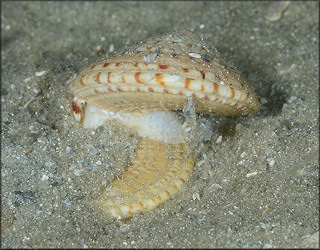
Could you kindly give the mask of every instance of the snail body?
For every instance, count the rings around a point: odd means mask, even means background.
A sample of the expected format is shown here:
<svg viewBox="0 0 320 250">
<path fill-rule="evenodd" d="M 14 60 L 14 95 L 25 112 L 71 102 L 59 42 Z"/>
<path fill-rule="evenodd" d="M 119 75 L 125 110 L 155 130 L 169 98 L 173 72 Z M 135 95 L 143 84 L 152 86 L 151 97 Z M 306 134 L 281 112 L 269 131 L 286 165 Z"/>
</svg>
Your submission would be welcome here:
<svg viewBox="0 0 320 250">
<path fill-rule="evenodd" d="M 94 128 L 99 126 L 109 119 L 116 119 L 126 125 L 135 129 L 141 138 L 140 145 L 134 160 L 121 175 L 112 181 L 102 192 L 97 204 L 102 210 L 115 219 L 130 217 L 136 213 L 141 213 L 149 211 L 170 198 L 182 187 L 189 177 L 194 165 L 193 153 L 187 153 L 188 146 L 180 122 L 170 110 L 182 110 L 186 104 L 186 98 L 192 98 L 195 102 L 195 111 L 218 116 L 234 116 L 245 115 L 259 110 L 259 102 L 252 89 L 243 77 L 225 64 L 223 60 L 200 39 L 191 32 L 186 30 L 179 30 L 158 37 L 152 38 L 134 45 L 122 52 L 95 63 L 84 69 L 70 84 L 70 89 L 73 95 L 72 108 L 76 119 L 87 128 Z"/>
</svg>

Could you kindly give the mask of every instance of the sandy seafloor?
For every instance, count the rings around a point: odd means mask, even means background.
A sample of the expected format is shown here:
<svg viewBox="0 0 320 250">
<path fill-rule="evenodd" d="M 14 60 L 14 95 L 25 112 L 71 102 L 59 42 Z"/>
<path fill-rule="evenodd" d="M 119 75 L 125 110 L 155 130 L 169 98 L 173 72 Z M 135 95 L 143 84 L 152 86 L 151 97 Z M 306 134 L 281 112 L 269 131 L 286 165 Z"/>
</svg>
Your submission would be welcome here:
<svg viewBox="0 0 320 250">
<path fill-rule="evenodd" d="M 271 22 L 264 18 L 271 2 L 58 2 L 2 2 L 1 25 L 1 103 L 2 107 L 1 116 L 1 247 L 29 248 L 46 247 L 68 248 L 73 247 L 140 248 L 144 247 L 183 248 L 247 247 L 264 248 L 319 247 L 319 196 L 318 129 L 319 109 L 318 102 L 319 40 L 319 4 L 315 2 L 291 2 L 279 21 Z M 120 173 L 133 158 L 138 139 L 134 132 L 112 122 L 96 130 L 85 130 L 74 119 L 69 105 L 72 99 L 67 83 L 84 67 L 131 43 L 162 33 L 181 28 L 190 29 L 202 38 L 213 43 L 224 58 L 233 62 L 253 86 L 261 101 L 260 112 L 238 119 L 218 118 L 197 114 L 198 125 L 207 132 L 196 148 L 195 170 L 182 191 L 168 202 L 144 215 L 138 215 L 127 221 L 110 221 L 90 207 L 90 200 L 100 188 Z"/>
</svg>

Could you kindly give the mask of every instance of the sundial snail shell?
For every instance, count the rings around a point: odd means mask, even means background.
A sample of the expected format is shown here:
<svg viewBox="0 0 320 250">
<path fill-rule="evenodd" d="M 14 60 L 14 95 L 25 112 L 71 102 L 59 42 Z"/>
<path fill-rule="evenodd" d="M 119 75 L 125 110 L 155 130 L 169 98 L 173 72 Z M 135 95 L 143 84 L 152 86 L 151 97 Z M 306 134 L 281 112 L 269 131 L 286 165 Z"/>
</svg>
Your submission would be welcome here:
<svg viewBox="0 0 320 250">
<path fill-rule="evenodd" d="M 84 69 L 70 84 L 70 89 L 73 95 L 72 108 L 76 119 L 86 128 L 94 128 L 99 126 L 108 119 L 117 119 L 127 126 L 135 128 L 141 137 L 139 148 L 136 153 L 136 157 L 123 173 L 104 188 L 96 203 L 99 208 L 114 219 L 128 218 L 137 213 L 143 213 L 151 210 L 172 197 L 183 185 L 187 181 L 194 166 L 193 154 L 184 154 L 188 147 L 179 121 L 170 110 L 182 110 L 186 104 L 186 98 L 194 98 L 196 111 L 217 116 L 234 116 L 245 115 L 259 110 L 259 102 L 252 89 L 243 77 L 225 64 L 210 47 L 194 34 L 187 30 L 178 30 L 170 33 L 149 39 L 132 46 L 123 52 L 111 56 Z"/>
</svg>

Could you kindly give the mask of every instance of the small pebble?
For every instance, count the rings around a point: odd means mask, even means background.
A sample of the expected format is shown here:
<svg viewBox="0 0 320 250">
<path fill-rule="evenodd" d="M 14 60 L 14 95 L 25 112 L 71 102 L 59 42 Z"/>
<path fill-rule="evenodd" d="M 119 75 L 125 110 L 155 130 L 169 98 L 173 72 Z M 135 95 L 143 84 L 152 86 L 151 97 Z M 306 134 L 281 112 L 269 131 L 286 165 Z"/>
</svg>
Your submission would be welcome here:
<svg viewBox="0 0 320 250">
<path fill-rule="evenodd" d="M 205 159 L 203 159 L 197 163 L 197 167 L 200 167 L 205 161 Z"/>
<path fill-rule="evenodd" d="M 255 172 L 249 173 L 245 176 L 248 177 L 248 178 L 257 174 L 258 172 L 256 170 Z"/>
<path fill-rule="evenodd" d="M 130 229 L 130 225 L 126 224 L 120 225 L 120 229 L 119 227 L 120 232 L 124 233 L 128 231 Z"/>
<path fill-rule="evenodd" d="M 222 186 L 218 184 L 215 183 L 211 184 L 208 188 L 208 190 L 212 190 L 221 189 L 222 191 Z"/>
<path fill-rule="evenodd" d="M 112 53 L 114 50 L 114 44 L 110 44 L 109 48 L 109 52 Z"/>
<path fill-rule="evenodd" d="M 274 247 L 270 244 L 265 244 L 263 247 L 263 249 L 267 249 L 272 248 Z"/>
<path fill-rule="evenodd" d="M 38 132 L 38 131 L 32 124 L 29 128 L 30 133 L 34 134 Z"/>
<path fill-rule="evenodd" d="M 90 145 L 87 146 L 87 147 L 89 154 L 94 155 L 96 155 L 98 151 L 96 150 L 94 146 L 90 144 Z"/>
<path fill-rule="evenodd" d="M 260 104 L 263 105 L 268 103 L 268 100 L 265 98 L 261 98 L 260 100 Z"/>
<path fill-rule="evenodd" d="M 98 45 L 96 48 L 97 51 L 101 51 L 102 47 L 102 45 Z"/>
<path fill-rule="evenodd" d="M 71 201 L 68 199 L 64 200 L 63 202 L 66 206 L 70 206 L 71 205 Z"/>
<path fill-rule="evenodd" d="M 244 158 L 246 156 L 246 152 L 244 152 L 239 156 L 242 158 Z"/>
<path fill-rule="evenodd" d="M 196 53 L 192 53 L 192 52 L 188 54 L 190 57 L 195 58 L 199 58 L 197 59 L 201 58 L 201 55 Z"/>
<path fill-rule="evenodd" d="M 267 148 L 265 152 L 267 156 L 268 155 L 271 154 L 273 150 L 272 148 Z"/>
<path fill-rule="evenodd" d="M 49 162 L 45 162 L 45 166 L 48 167 L 52 167 L 53 165 L 53 163 Z"/>
<path fill-rule="evenodd" d="M 193 200 L 197 200 L 196 199 L 200 200 L 200 194 L 198 193 L 194 193 L 193 196 Z"/>
<path fill-rule="evenodd" d="M 26 155 L 31 152 L 31 149 L 29 147 L 28 149 L 24 151 L 25 156 Z"/>
<path fill-rule="evenodd" d="M 156 52 L 152 52 L 154 53 L 150 53 L 149 55 L 143 57 L 143 60 L 147 62 L 150 62 L 155 60 L 158 55 L 158 53 Z"/>
<path fill-rule="evenodd" d="M 80 176 L 82 171 L 84 170 L 75 169 L 74 172 L 74 173 L 76 176 Z"/>
<path fill-rule="evenodd" d="M 267 158 L 267 163 L 270 167 L 274 166 L 275 162 L 276 161 L 272 158 Z"/>
<path fill-rule="evenodd" d="M 37 76 L 41 76 L 45 74 L 47 72 L 45 71 L 39 71 L 41 72 L 36 72 L 35 75 Z"/>
<path fill-rule="evenodd" d="M 263 229 L 272 230 L 272 226 L 268 223 L 260 223 L 260 224 Z"/>
<path fill-rule="evenodd" d="M 218 144 L 222 142 L 222 136 L 220 135 L 217 139 L 215 143 Z"/>
<path fill-rule="evenodd" d="M 296 96 L 292 96 L 288 99 L 288 103 L 294 103 L 298 98 Z"/>
<path fill-rule="evenodd" d="M 29 77 L 28 77 L 24 79 L 24 83 L 25 83 L 29 82 L 31 78 Z"/>
<path fill-rule="evenodd" d="M 49 176 L 48 176 L 44 174 L 43 174 L 41 178 L 42 181 L 50 179 L 49 178 Z"/>
<path fill-rule="evenodd" d="M 185 129 L 185 132 L 187 132 L 191 131 L 191 127 L 189 127 Z"/>
<path fill-rule="evenodd" d="M 70 154 L 75 151 L 71 148 L 72 147 L 66 146 L 66 150 L 67 154 Z"/>
<path fill-rule="evenodd" d="M 263 17 L 267 20 L 272 22 L 280 20 L 284 11 L 286 10 L 290 2 L 291 1 L 275 1 L 271 3 L 270 2 L 269 8 L 267 14 Z"/>
<path fill-rule="evenodd" d="M 242 160 L 238 162 L 238 165 L 244 165 L 244 161 Z"/>
<path fill-rule="evenodd" d="M 9 198 L 8 201 L 7 205 L 8 203 L 8 207 L 9 206 L 13 205 L 12 199 Z"/>
<path fill-rule="evenodd" d="M 14 168 L 12 171 L 14 172 L 12 173 L 16 173 L 20 171 L 19 167 Z"/>
</svg>

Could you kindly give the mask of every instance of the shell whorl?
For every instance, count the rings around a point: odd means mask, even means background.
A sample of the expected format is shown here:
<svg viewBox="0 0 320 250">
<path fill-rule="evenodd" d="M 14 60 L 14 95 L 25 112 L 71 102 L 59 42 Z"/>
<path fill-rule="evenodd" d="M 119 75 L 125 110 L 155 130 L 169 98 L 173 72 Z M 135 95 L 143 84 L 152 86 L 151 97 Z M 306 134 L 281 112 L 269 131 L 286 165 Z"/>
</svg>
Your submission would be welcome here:
<svg viewBox="0 0 320 250">
<path fill-rule="evenodd" d="M 180 30 L 138 44 L 121 53 L 93 64 L 82 71 L 76 79 L 71 83 L 70 88 L 73 94 L 79 98 L 98 107 L 118 112 L 147 112 L 161 109 L 166 110 L 183 109 L 186 97 L 193 97 L 196 102 L 196 111 L 221 116 L 245 115 L 259 110 L 259 102 L 253 91 L 244 78 L 222 63 L 222 59 L 208 49 L 207 45 L 192 33 L 185 30 Z"/>
</svg>

